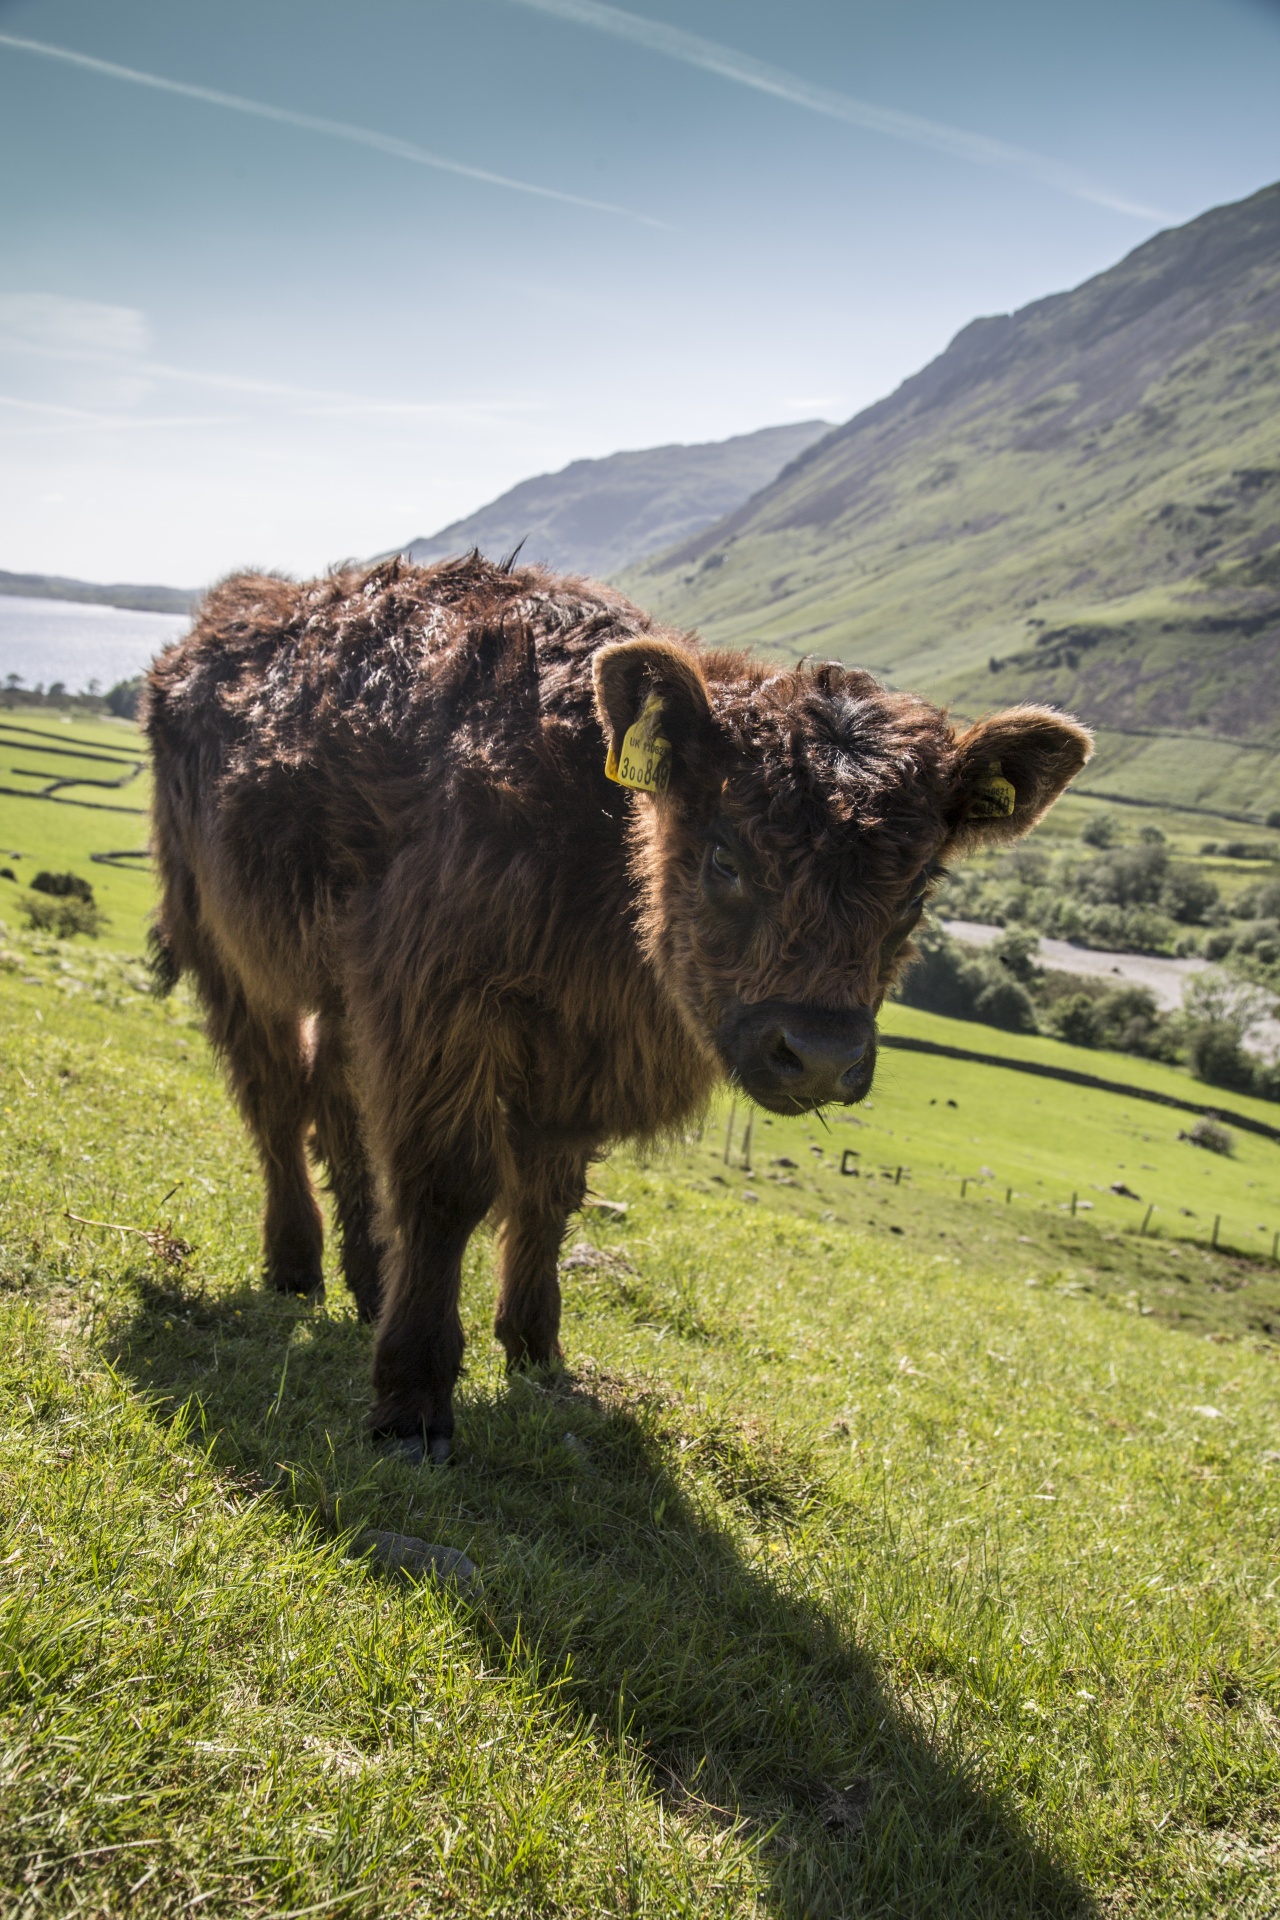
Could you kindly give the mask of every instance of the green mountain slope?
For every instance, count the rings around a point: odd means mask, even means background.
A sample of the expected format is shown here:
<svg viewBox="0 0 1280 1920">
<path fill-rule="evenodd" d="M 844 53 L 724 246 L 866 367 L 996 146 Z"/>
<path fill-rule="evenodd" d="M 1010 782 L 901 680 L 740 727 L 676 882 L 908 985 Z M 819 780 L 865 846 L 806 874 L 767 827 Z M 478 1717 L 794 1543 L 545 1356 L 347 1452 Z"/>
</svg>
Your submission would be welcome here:
<svg viewBox="0 0 1280 1920">
<path fill-rule="evenodd" d="M 1256 812 L 1279 805 L 1280 719 L 1280 184 L 1155 238 L 1081 288 L 966 327 L 942 355 L 892 395 L 819 441 L 729 519 L 627 573 L 623 584 L 647 607 L 714 640 L 855 660 L 971 711 L 1025 696 L 1056 701 L 1104 728 L 1101 773 L 1120 792 L 1138 760 L 1137 792 Z"/>
<path fill-rule="evenodd" d="M 712 444 L 672 445 L 575 461 L 558 473 L 537 476 L 522 483 L 478 511 L 431 536 L 414 540 L 404 549 L 414 561 L 423 564 L 477 547 L 497 560 L 523 542 L 524 558 L 544 561 L 555 569 L 605 576 L 712 525 L 774 479 L 781 468 L 829 430 L 826 422 L 811 421 L 765 429 Z"/>
</svg>

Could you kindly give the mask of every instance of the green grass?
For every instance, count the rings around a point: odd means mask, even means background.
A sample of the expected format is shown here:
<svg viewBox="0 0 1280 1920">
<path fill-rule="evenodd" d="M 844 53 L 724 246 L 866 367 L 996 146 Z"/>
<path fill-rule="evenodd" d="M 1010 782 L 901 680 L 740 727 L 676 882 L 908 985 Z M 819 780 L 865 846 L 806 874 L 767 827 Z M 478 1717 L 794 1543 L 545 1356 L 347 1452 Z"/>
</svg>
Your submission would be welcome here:
<svg viewBox="0 0 1280 1920">
<path fill-rule="evenodd" d="M 0 920 L 20 925 L 22 895 L 38 870 L 77 871 L 93 885 L 97 900 L 110 919 L 106 943 L 123 951 L 141 950 L 155 889 L 144 860 L 109 865 L 91 859 L 91 854 L 137 852 L 148 844 L 150 775 L 141 734 L 133 723 L 21 707 L 0 712 L 0 786 L 32 791 L 32 798 L 0 793 L 0 867 L 9 866 L 17 877 L 11 881 L 0 877 Z M 144 763 L 138 774 L 116 789 L 72 784 L 50 800 L 33 796 L 50 781 L 83 777 L 95 781 L 124 779 L 137 762 Z M 74 752 L 83 742 L 85 755 Z"/>
<path fill-rule="evenodd" d="M 1274 1915 L 1279 1832 L 1276 1343 L 1255 1323 L 1274 1273 L 1265 1261 L 1126 1234 L 1124 1202 L 1072 1220 L 1053 1181 L 1086 1189 L 1139 1147 L 1164 1182 L 1186 1164 L 1166 1113 L 957 1062 L 888 1054 L 863 1127 L 756 1121 L 751 1182 L 717 1130 L 646 1166 L 624 1153 L 597 1170 L 596 1188 L 628 1212 L 588 1214 L 565 1271 L 567 1376 L 507 1383 L 491 1335 L 491 1245 L 481 1234 L 468 1260 L 463 1311 L 470 1341 L 455 1468 L 427 1474 L 377 1456 L 362 1437 L 370 1343 L 336 1282 L 320 1307 L 265 1297 L 257 1282 L 257 1175 L 185 1000 L 148 1001 L 136 968 L 88 948 L 10 936 L 18 967 L 0 974 L 0 1741 L 0 1884 L 7 1913 L 349 1914 Z M 352 1531 L 373 1524 L 465 1549 L 481 1570 L 470 1593 L 390 1580 L 351 1560 Z M 1275 1193 L 1280 1148 L 1242 1140 L 1239 1163 L 1212 1163 L 1213 1200 Z M 167 1220 L 195 1251 L 168 1267 L 139 1240 L 65 1215 L 144 1228 Z M 959 1200 L 956 1173 L 979 1155 L 1018 1196 Z M 837 1172 L 847 1143 L 876 1177 Z"/>
</svg>

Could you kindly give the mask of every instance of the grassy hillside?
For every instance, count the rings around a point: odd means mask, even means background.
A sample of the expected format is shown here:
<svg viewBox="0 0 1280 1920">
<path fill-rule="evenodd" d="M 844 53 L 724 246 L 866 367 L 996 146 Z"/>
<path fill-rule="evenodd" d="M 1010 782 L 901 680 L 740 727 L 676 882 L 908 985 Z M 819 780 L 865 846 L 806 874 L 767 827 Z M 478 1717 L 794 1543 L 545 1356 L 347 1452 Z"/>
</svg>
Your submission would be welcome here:
<svg viewBox="0 0 1280 1920">
<path fill-rule="evenodd" d="M 127 818 L 1 796 L 0 838 L 99 881 L 115 924 L 97 944 L 21 932 L 12 883 L 0 895 L 0 1906 L 17 1914 L 460 1916 L 630 1915 L 1009 1920 L 1021 1915 L 1275 1916 L 1280 1660 L 1274 1609 L 1280 1342 L 1280 1143 L 1239 1130 L 1228 1158 L 1178 1139 L 1189 1118 L 1170 1108 L 961 1060 L 885 1049 L 871 1101 L 850 1114 L 782 1120 L 724 1102 L 661 1157 L 619 1152 L 601 1166 L 564 1260 L 566 1374 L 507 1382 L 492 1338 L 493 1240 L 482 1232 L 467 1257 L 457 1464 L 432 1474 L 378 1454 L 363 1436 L 370 1349 L 335 1272 L 321 1304 L 267 1297 L 258 1278 L 259 1177 L 185 991 L 155 1002 L 137 958 L 150 881 L 86 859 L 103 835 L 138 847 Z M 890 1008 L 885 1033 L 1095 1073 L 1185 1099 L 1206 1091 L 1174 1068 Z M 120 778 L 90 751 L 130 757 L 136 733 L 40 718 L 35 749 L 5 756 L 42 776 Z M 381 1572 L 360 1536 L 390 1529 L 464 1551 L 477 1577 L 442 1587 Z M 140 806 L 141 775 L 112 792 L 75 783 L 64 796 Z M 1229 1105 L 1274 1125 L 1276 1106 L 1231 1094 Z"/>
<path fill-rule="evenodd" d="M 432 535 L 412 540 L 405 551 L 420 564 L 479 547 L 489 558 L 500 559 L 523 543 L 523 556 L 568 571 L 605 577 L 646 555 L 686 539 L 734 510 L 776 476 L 778 471 L 828 430 L 825 423 L 812 421 L 765 429 L 718 442 L 621 452 L 601 459 L 575 461 L 560 472 L 526 480 L 487 506 Z"/>
<path fill-rule="evenodd" d="M 849 659 L 974 711 L 1024 696 L 1054 700 L 1102 726 L 1105 757 L 1090 777 L 1176 802 L 1234 808 L 1255 819 L 1280 802 L 1280 185 L 1152 240 L 1104 275 L 1010 316 L 974 321 L 940 358 L 891 396 L 820 441 L 735 516 L 626 575 L 624 585 L 643 603 L 713 640 Z M 1234 748 L 1247 740 L 1257 750 L 1241 763 Z"/>
<path fill-rule="evenodd" d="M 74 871 L 91 883 L 96 900 L 108 917 L 104 944 L 126 951 L 142 952 L 154 887 L 145 853 L 149 828 L 150 772 L 142 736 L 133 722 L 23 707 L 0 712 L 0 917 L 13 925 L 21 919 L 20 903 L 37 871 Z"/>
<path fill-rule="evenodd" d="M 185 1001 L 149 1002 L 129 966 L 19 937 L 0 983 L 0 1427 L 0 1725 L 6 1781 L 0 1880 L 12 1911 L 537 1915 L 1274 1915 L 1276 1908 L 1275 1370 L 1280 1347 L 1261 1322 L 1280 1297 L 1268 1263 L 1125 1233 L 1118 1200 L 1072 1218 L 1059 1201 L 1141 1155 L 1172 1179 L 1179 1148 L 1164 1113 L 1080 1105 L 1054 1088 L 1057 1151 L 1027 1148 L 1036 1084 L 961 1064 L 892 1058 L 860 1128 L 756 1122 L 747 1179 L 738 1113 L 725 1166 L 726 1110 L 681 1152 L 644 1166 L 624 1153 L 595 1182 L 626 1214 L 589 1213 L 565 1263 L 567 1376 L 506 1383 L 491 1338 L 491 1243 L 482 1235 L 468 1261 L 464 1310 L 471 1346 L 455 1469 L 428 1474 L 376 1456 L 361 1436 L 369 1342 L 336 1283 L 319 1307 L 265 1297 L 256 1283 L 256 1178 Z M 373 1524 L 462 1548 L 480 1569 L 467 1589 L 397 1581 L 359 1559 L 355 1532 Z M 1207 1169 L 1242 1221 L 1280 1205 L 1279 1147 Z M 1016 1198 L 959 1196 L 956 1174 L 974 1160 L 1017 1182 Z M 193 1247 L 153 1253 L 135 1233 L 159 1221 Z M 838 1173 L 844 1143 L 857 1142 L 860 1177 Z"/>
</svg>

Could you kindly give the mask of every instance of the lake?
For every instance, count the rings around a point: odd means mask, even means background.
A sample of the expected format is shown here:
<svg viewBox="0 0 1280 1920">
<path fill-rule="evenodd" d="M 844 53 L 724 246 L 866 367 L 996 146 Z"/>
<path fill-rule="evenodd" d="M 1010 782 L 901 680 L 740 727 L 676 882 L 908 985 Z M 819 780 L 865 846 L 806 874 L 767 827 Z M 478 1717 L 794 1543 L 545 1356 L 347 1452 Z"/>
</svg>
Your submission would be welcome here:
<svg viewBox="0 0 1280 1920">
<path fill-rule="evenodd" d="M 102 690 L 142 672 L 159 649 L 187 630 L 190 622 L 186 616 L 134 611 L 99 605 L 0 595 L 0 685 L 8 674 L 18 674 L 26 688 L 62 681 L 70 692 L 84 691 L 94 679 Z"/>
</svg>

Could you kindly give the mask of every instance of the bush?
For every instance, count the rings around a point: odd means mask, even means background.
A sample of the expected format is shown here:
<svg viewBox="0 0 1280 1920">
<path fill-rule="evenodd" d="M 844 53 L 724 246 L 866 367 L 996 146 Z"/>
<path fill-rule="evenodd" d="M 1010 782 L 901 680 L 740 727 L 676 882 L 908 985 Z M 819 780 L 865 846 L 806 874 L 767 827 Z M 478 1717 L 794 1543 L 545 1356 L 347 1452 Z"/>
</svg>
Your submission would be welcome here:
<svg viewBox="0 0 1280 1920">
<path fill-rule="evenodd" d="M 136 719 L 138 715 L 144 681 L 140 675 L 131 679 L 118 682 L 109 689 L 105 696 L 106 706 L 111 713 L 121 718 Z"/>
<path fill-rule="evenodd" d="M 35 891 L 62 898 L 75 898 L 92 907 L 94 901 L 94 891 L 92 885 L 80 876 L 70 872 L 57 873 L 42 869 L 35 875 L 30 884 Z"/>
<path fill-rule="evenodd" d="M 34 930 L 51 933 L 60 938 L 69 938 L 81 933 L 94 939 L 109 922 L 97 905 L 76 895 L 54 896 L 30 893 L 23 897 L 21 904 L 28 926 Z"/>
<path fill-rule="evenodd" d="M 1170 870 L 1161 889 L 1160 904 L 1177 921 L 1183 924 L 1202 923 L 1220 898 L 1219 889 L 1213 881 L 1190 866 L 1178 866 Z"/>
<path fill-rule="evenodd" d="M 1035 1010 L 1025 987 L 1004 969 L 997 954 L 972 959 L 942 931 L 930 930 L 919 939 L 919 956 L 899 987 L 898 998 L 905 1004 L 954 1018 L 976 1020 L 1011 1032 L 1036 1032 Z"/>
<path fill-rule="evenodd" d="M 1005 1031 L 1024 1033 L 1036 1033 L 1037 1025 L 1034 1008 L 1026 989 L 1011 977 L 988 979 L 975 999 L 970 1017 L 980 1022 Z"/>
<path fill-rule="evenodd" d="M 1118 830 L 1114 816 L 1104 812 L 1093 815 L 1081 829 L 1080 838 L 1085 844 L 1099 848 L 1108 848 L 1115 842 Z"/>
<path fill-rule="evenodd" d="M 1280 879 L 1259 883 L 1243 891 L 1237 898 L 1234 911 L 1237 918 L 1280 920 Z"/>
<path fill-rule="evenodd" d="M 1050 1008 L 1047 1024 L 1067 1044 L 1131 1053 L 1143 1057 L 1171 1061 L 1178 1056 L 1177 1036 L 1172 1023 L 1160 1010 L 1153 993 L 1140 986 L 1125 986 L 1094 991 L 1079 989 L 1057 1000 Z"/>
<path fill-rule="evenodd" d="M 1234 1153 L 1234 1137 L 1230 1130 L 1218 1121 L 1208 1116 L 1204 1116 L 1196 1121 L 1190 1129 L 1179 1133 L 1179 1139 L 1220 1155 L 1229 1156 Z"/>
</svg>

